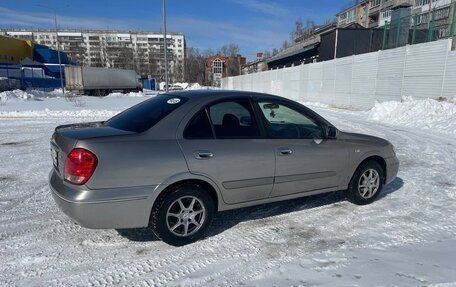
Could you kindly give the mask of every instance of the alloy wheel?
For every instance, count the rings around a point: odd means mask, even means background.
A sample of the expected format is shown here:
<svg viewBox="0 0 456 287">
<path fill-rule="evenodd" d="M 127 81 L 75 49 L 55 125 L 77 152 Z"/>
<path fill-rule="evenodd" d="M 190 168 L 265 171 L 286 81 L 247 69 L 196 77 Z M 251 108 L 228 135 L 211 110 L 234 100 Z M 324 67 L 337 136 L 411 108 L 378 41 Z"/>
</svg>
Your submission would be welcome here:
<svg viewBox="0 0 456 287">
<path fill-rule="evenodd" d="M 181 237 L 185 237 L 190 236 L 194 234 L 200 229 L 203 224 L 205 220 L 205 216 L 206 210 L 201 200 L 196 197 L 192 196 L 183 196 L 174 201 L 170 206 L 167 212 L 166 216 L 166 220 L 167 226 L 170 232 L 177 236 Z"/>
<path fill-rule="evenodd" d="M 365 199 L 368 199 L 374 196 L 378 190 L 380 185 L 380 176 L 378 172 L 374 169 L 367 169 L 361 176 L 359 180 L 358 190 L 361 197 Z"/>
</svg>

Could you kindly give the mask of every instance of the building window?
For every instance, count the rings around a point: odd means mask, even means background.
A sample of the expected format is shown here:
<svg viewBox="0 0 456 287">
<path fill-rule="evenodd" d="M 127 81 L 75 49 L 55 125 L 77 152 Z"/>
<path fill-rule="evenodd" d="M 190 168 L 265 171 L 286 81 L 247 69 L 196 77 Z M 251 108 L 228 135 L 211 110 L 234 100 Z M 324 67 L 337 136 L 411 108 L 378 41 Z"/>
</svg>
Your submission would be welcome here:
<svg viewBox="0 0 456 287">
<path fill-rule="evenodd" d="M 215 59 L 212 63 L 212 72 L 215 74 L 221 74 L 223 70 L 223 62 L 219 59 Z"/>
<path fill-rule="evenodd" d="M 389 10 L 381 12 L 381 18 L 383 19 L 391 17 L 392 10 Z"/>
<path fill-rule="evenodd" d="M 430 0 L 415 0 L 415 7 L 418 7 L 430 4 Z"/>
<path fill-rule="evenodd" d="M 355 18 L 355 10 L 353 9 L 351 10 L 346 12 L 339 15 L 339 25 L 343 24 L 347 24 L 353 22 Z"/>
<path fill-rule="evenodd" d="M 382 0 L 373 0 L 371 3 L 371 8 L 373 8 L 379 6 L 380 6 Z"/>
<path fill-rule="evenodd" d="M 450 7 L 446 7 L 448 8 L 440 9 L 435 11 L 435 19 L 436 21 L 439 20 L 448 18 L 450 13 Z"/>
</svg>

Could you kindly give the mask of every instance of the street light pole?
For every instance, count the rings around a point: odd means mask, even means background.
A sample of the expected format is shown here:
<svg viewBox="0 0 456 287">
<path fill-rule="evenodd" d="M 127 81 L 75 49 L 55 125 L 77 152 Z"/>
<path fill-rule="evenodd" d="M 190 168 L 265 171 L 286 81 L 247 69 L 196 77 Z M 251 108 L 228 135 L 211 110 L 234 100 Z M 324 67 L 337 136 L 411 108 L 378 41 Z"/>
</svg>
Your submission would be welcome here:
<svg viewBox="0 0 456 287">
<path fill-rule="evenodd" d="M 63 75 L 61 59 L 60 50 L 60 44 L 58 36 L 58 32 L 57 15 L 57 10 L 53 7 L 48 6 L 44 5 L 36 4 L 36 6 L 44 8 L 52 11 L 54 14 L 55 33 L 56 41 L 58 56 L 59 72 L 60 78 L 60 82 L 63 95 L 65 95 L 65 89 Z M 66 7 L 68 6 L 63 6 Z"/>
<path fill-rule="evenodd" d="M 164 48 L 165 74 L 165 91 L 168 92 L 169 90 L 168 84 L 169 82 L 168 73 L 168 69 L 167 50 L 167 46 L 166 19 L 166 15 L 165 0 L 162 0 L 162 13 L 163 21 L 164 41 Z"/>
<path fill-rule="evenodd" d="M 65 95 L 65 89 L 63 79 L 62 66 L 61 61 L 60 48 L 60 44 L 58 36 L 58 32 L 57 17 L 56 10 L 54 10 L 55 29 L 57 49 L 58 55 L 59 68 L 60 78 L 61 87 L 63 95 Z"/>
</svg>

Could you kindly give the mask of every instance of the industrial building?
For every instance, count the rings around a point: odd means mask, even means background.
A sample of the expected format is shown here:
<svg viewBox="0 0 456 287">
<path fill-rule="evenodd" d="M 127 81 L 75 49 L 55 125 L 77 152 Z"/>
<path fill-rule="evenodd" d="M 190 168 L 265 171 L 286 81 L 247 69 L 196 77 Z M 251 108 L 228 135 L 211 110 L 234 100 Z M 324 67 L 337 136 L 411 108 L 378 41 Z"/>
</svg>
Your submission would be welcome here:
<svg viewBox="0 0 456 287">
<path fill-rule="evenodd" d="M 0 35 L 0 78 L 4 78 L 0 84 L 0 90 L 6 90 L 12 88 L 20 88 L 24 89 L 29 88 L 53 89 L 61 85 L 60 77 L 63 76 L 63 69 L 61 74 L 59 62 L 59 52 L 43 45 L 33 43 L 31 40 L 22 40 Z M 60 63 L 64 65 L 75 64 L 69 60 L 65 52 L 60 52 Z"/>
<path fill-rule="evenodd" d="M 9 37 L 0 36 L 0 64 L 19 64 L 23 60 L 27 58 L 32 59 L 33 57 L 33 45 L 32 41 L 24 41 L 16 39 Z"/>
<path fill-rule="evenodd" d="M 148 32 L 129 32 L 106 30 L 59 30 L 56 34 L 55 30 L 46 30 L 0 29 L 0 35 L 6 35 L 21 39 L 32 40 L 36 43 L 48 46 L 57 49 L 57 39 L 60 44 L 60 49 L 66 52 L 71 60 L 80 65 L 96 67 L 106 67 L 130 69 L 136 70 L 138 74 L 145 75 L 151 75 L 157 79 L 161 79 L 164 73 L 164 37 L 162 33 Z M 167 36 L 167 44 L 168 60 L 170 71 L 170 81 L 179 81 L 183 79 L 185 62 L 185 36 L 181 33 L 169 33 Z"/>
</svg>

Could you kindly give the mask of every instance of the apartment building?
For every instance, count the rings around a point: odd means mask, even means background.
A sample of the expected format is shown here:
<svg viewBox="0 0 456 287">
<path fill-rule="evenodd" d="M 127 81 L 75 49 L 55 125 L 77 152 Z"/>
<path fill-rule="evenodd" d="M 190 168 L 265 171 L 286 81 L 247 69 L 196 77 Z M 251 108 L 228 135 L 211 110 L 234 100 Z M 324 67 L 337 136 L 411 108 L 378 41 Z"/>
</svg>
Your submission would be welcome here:
<svg viewBox="0 0 456 287">
<path fill-rule="evenodd" d="M 391 22 L 392 11 L 398 7 L 410 7 L 410 13 L 416 20 L 418 24 L 428 24 L 433 13 L 436 21 L 436 25 L 444 24 L 451 21 L 451 3 L 456 2 L 455 0 L 365 0 L 363 1 L 355 1 L 353 4 L 336 15 L 337 27 L 346 27 L 356 23 L 368 28 L 372 28 L 383 27 L 387 22 Z"/>
<path fill-rule="evenodd" d="M 6 35 L 25 40 L 32 40 L 36 43 L 48 46 L 57 50 L 57 37 L 60 44 L 60 49 L 67 53 L 70 59 L 81 65 L 100 67 L 107 67 L 133 69 L 142 75 L 151 75 L 159 80 L 163 78 L 164 70 L 164 37 L 162 33 L 148 32 L 128 32 L 104 30 L 59 30 L 57 33 L 53 30 L 22 30 L 0 29 L 0 35 Z M 185 38 L 183 33 L 169 33 L 167 36 L 167 52 L 169 67 L 171 81 L 179 81 L 183 80 L 185 61 Z"/>
</svg>

